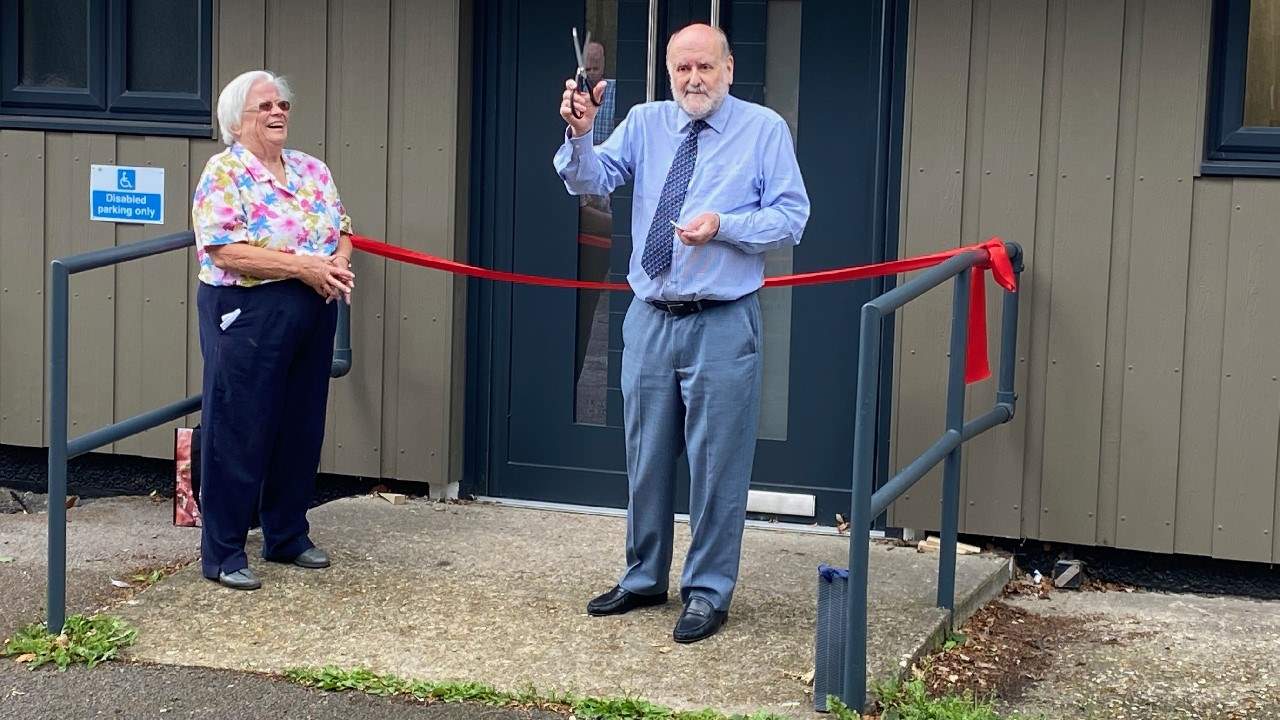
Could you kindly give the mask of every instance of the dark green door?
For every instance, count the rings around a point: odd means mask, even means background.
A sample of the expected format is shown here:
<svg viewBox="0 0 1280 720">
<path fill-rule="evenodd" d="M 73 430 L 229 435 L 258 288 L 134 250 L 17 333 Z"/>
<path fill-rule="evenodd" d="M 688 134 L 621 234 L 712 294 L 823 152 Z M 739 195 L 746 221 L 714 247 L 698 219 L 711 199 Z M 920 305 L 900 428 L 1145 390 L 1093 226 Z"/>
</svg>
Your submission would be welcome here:
<svg viewBox="0 0 1280 720">
<path fill-rule="evenodd" d="M 473 207 L 473 258 L 493 266 L 552 276 L 621 280 L 631 251 L 629 186 L 606 198 L 570 198 L 550 165 L 565 130 L 556 110 L 561 86 L 574 67 L 570 27 L 587 28 L 602 45 L 591 50 L 613 87 L 615 124 L 647 96 L 650 18 L 657 30 L 656 96 L 669 97 L 661 54 L 671 30 L 708 16 L 708 2 L 658 2 L 652 15 L 648 1 L 508 2 L 477 16 L 478 71 Z M 768 276 L 873 262 L 884 258 L 896 244 L 896 163 L 897 115 L 891 89 L 906 20 L 891 0 L 860 2 L 772 0 L 720 3 L 721 20 L 736 54 L 734 95 L 778 110 L 790 125 L 813 208 L 801 245 L 769 255 Z M 622 508 L 627 501 L 620 389 L 621 322 L 631 295 L 503 285 L 472 285 L 471 428 L 467 475 L 471 492 L 513 498 Z M 766 377 L 752 489 L 777 492 L 816 509 L 795 518 L 828 524 L 849 506 L 858 307 L 883 289 L 883 283 L 871 282 L 763 291 Z"/>
</svg>

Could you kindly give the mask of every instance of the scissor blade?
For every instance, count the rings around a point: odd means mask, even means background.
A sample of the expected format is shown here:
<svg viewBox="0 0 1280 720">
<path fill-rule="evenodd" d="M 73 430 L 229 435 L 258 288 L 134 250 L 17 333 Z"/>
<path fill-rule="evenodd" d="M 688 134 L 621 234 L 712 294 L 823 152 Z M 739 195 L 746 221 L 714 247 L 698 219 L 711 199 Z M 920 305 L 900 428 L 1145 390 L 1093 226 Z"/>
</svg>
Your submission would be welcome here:
<svg viewBox="0 0 1280 720">
<path fill-rule="evenodd" d="M 572 33 L 575 53 L 579 69 L 585 68 L 584 50 L 583 52 L 584 45 L 579 44 L 579 38 L 576 26 L 572 28 Z M 587 36 L 589 40 L 589 32 Z"/>
</svg>

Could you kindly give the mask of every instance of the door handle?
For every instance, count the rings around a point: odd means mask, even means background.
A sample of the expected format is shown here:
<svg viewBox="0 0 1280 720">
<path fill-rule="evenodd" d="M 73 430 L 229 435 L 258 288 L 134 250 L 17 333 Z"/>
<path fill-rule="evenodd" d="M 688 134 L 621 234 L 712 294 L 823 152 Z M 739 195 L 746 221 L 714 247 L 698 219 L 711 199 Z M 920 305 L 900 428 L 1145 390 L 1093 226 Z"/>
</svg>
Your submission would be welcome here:
<svg viewBox="0 0 1280 720">
<path fill-rule="evenodd" d="M 656 98 L 657 60 L 657 42 L 658 0 L 649 0 L 648 11 L 647 64 L 646 91 L 646 102 L 653 102 Z"/>
</svg>

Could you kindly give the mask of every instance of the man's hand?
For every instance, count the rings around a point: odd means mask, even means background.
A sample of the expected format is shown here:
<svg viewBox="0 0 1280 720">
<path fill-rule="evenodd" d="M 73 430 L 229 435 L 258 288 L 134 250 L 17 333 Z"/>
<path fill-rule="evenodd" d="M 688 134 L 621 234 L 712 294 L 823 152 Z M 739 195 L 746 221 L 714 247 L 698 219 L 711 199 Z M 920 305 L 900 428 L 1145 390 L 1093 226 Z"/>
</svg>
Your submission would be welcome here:
<svg viewBox="0 0 1280 720">
<path fill-rule="evenodd" d="M 309 255 L 295 255 L 295 260 L 298 264 L 297 277 L 309 286 L 328 301 L 341 297 L 348 299 L 354 288 L 354 274 L 349 269 L 339 266 L 343 263 L 331 262 L 329 258 Z"/>
<path fill-rule="evenodd" d="M 567 79 L 565 84 L 560 111 L 561 116 L 572 129 L 573 137 L 583 137 L 592 127 L 599 108 L 592 101 L 588 94 L 576 90 L 577 86 L 574 79 Z M 602 97 L 607 81 L 601 80 L 595 87 L 592 94 L 598 98 Z M 573 112 L 575 108 L 582 117 L 575 118 Z"/>
<path fill-rule="evenodd" d="M 697 246 L 705 244 L 716 236 L 720 227 L 719 217 L 717 213 L 702 213 L 694 218 L 682 228 L 677 228 L 675 233 L 682 243 L 688 246 Z"/>
</svg>

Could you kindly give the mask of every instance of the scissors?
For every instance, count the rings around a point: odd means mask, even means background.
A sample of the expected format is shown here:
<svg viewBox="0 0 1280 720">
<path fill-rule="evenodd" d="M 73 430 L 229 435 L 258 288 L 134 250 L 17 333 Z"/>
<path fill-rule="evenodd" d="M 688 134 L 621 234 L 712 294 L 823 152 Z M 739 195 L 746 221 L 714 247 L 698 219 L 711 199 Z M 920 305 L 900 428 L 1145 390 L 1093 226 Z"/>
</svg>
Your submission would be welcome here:
<svg viewBox="0 0 1280 720">
<path fill-rule="evenodd" d="M 593 105 L 597 107 L 601 106 L 602 102 L 596 98 L 586 74 L 584 49 L 591 43 L 590 30 L 586 32 L 585 42 L 579 44 L 578 28 L 574 27 L 572 33 L 574 48 L 578 65 L 575 75 L 576 90 L 588 95 Z M 583 118 L 583 112 L 579 111 L 572 96 L 570 100 L 572 116 L 576 119 Z"/>
</svg>

